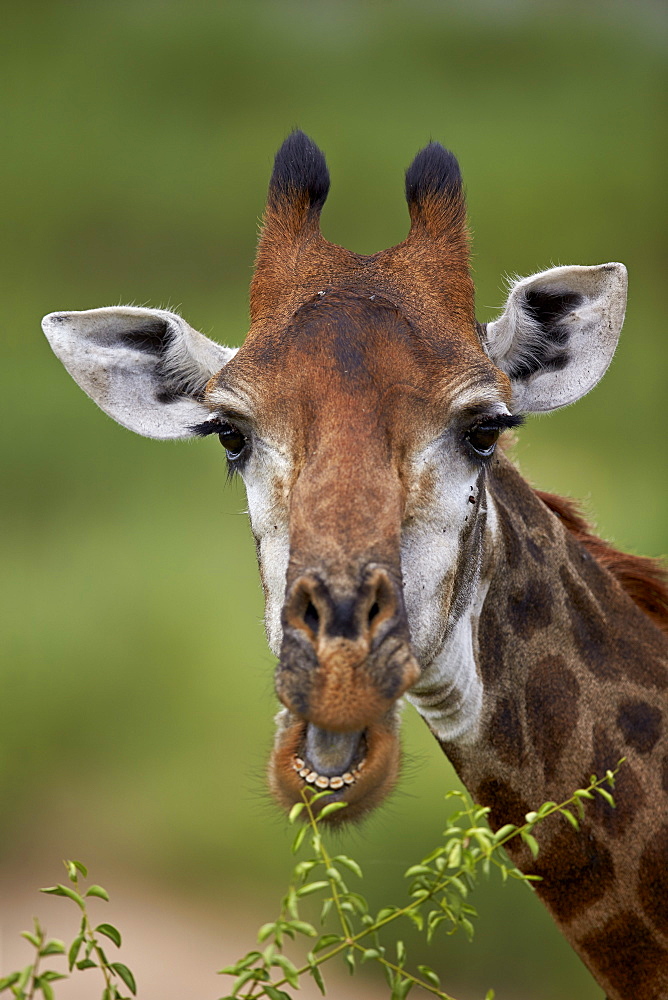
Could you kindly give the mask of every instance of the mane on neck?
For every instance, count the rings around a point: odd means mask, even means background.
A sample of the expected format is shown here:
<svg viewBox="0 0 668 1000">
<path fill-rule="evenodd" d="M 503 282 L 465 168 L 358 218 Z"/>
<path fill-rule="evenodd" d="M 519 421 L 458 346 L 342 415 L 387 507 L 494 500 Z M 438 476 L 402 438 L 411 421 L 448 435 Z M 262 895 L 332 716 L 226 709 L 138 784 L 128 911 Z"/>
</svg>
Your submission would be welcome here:
<svg viewBox="0 0 668 1000">
<path fill-rule="evenodd" d="M 614 576 L 628 595 L 636 604 L 659 628 L 668 634 L 668 575 L 660 560 L 623 553 L 593 534 L 576 501 L 543 491 L 534 490 L 535 494 L 551 511 L 557 515 L 564 525 L 598 562 Z"/>
</svg>

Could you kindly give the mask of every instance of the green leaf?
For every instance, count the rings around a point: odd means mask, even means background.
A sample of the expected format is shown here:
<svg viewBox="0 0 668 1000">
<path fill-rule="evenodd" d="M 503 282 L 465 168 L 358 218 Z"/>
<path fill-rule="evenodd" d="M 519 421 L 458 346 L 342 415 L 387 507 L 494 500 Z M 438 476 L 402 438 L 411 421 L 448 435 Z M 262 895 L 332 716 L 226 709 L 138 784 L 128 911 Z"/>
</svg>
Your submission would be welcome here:
<svg viewBox="0 0 668 1000">
<path fill-rule="evenodd" d="M 349 969 L 350 975 L 353 975 L 355 970 L 355 956 L 352 948 L 346 952 L 345 956 L 345 960 L 348 965 Z"/>
<path fill-rule="evenodd" d="M 368 948 L 363 950 L 361 955 L 360 960 L 363 963 L 368 960 L 372 959 L 376 959 L 381 957 L 381 952 L 376 948 Z"/>
<path fill-rule="evenodd" d="M 455 888 L 462 896 L 464 898 L 468 898 L 469 890 L 465 883 L 459 877 L 453 876 L 449 880 L 450 886 Z"/>
<path fill-rule="evenodd" d="M 50 939 L 40 951 L 40 956 L 44 956 L 58 954 L 64 954 L 66 950 L 66 947 L 64 942 L 58 939 Z"/>
<path fill-rule="evenodd" d="M 134 995 L 136 995 L 137 990 L 134 976 L 128 967 L 122 963 L 117 962 L 115 963 L 111 963 L 110 968 L 114 970 Z"/>
<path fill-rule="evenodd" d="M 50 970 L 46 970 L 40 974 L 40 978 L 50 982 L 68 978 L 68 976 L 64 974 L 54 971 Z"/>
<path fill-rule="evenodd" d="M 577 819 L 569 810 L 563 808 L 559 810 L 559 811 L 562 816 L 567 819 L 570 824 L 574 827 L 574 829 L 579 831 L 580 827 L 579 823 Z"/>
<path fill-rule="evenodd" d="M 404 915 L 416 926 L 419 931 L 422 931 L 424 927 L 424 920 L 421 914 L 413 910 L 406 910 Z"/>
<path fill-rule="evenodd" d="M 78 861 L 74 860 L 71 864 L 73 864 L 77 870 L 81 873 L 84 878 L 88 878 L 88 870 L 86 866 L 82 863 Z"/>
<path fill-rule="evenodd" d="M 272 960 L 272 965 L 279 966 L 282 970 L 287 980 L 293 988 L 298 989 L 299 987 L 299 977 L 297 969 L 293 963 L 284 955 L 276 954 Z"/>
<path fill-rule="evenodd" d="M 440 985 L 440 980 L 438 975 L 429 967 L 425 965 L 418 965 L 418 969 L 425 980 L 438 988 Z"/>
<path fill-rule="evenodd" d="M 298 831 L 295 837 L 291 848 L 293 853 L 297 853 L 310 829 L 308 825 L 303 825 Z"/>
<path fill-rule="evenodd" d="M 339 801 L 327 804 L 320 810 L 317 819 L 321 820 L 332 814 L 346 808 L 348 803 Z"/>
<path fill-rule="evenodd" d="M 74 863 L 70 861 L 64 861 L 68 876 L 72 882 L 76 884 L 78 880 L 78 872 L 76 867 Z"/>
<path fill-rule="evenodd" d="M 355 860 L 345 855 L 338 855 L 333 860 L 345 866 L 360 878 L 363 878 L 363 873 L 361 868 Z"/>
<path fill-rule="evenodd" d="M 95 932 L 99 932 L 111 940 L 117 947 L 121 948 L 121 934 L 115 926 L 108 923 L 101 923 L 95 928 Z"/>
<path fill-rule="evenodd" d="M 534 811 L 531 811 L 526 814 L 525 819 L 527 824 L 534 825 L 538 818 L 538 813 Z"/>
<path fill-rule="evenodd" d="M 599 786 L 596 790 L 600 796 L 604 798 L 604 799 L 612 808 L 616 808 L 614 800 L 612 795 L 605 789 Z"/>
<path fill-rule="evenodd" d="M 16 981 L 16 986 L 19 991 L 23 991 L 23 989 L 27 984 L 29 980 L 33 973 L 33 964 L 27 966 L 20 972 L 17 980 Z"/>
<path fill-rule="evenodd" d="M 96 968 L 98 967 L 95 961 L 94 961 L 89 958 L 85 958 L 77 962 L 76 963 L 76 968 L 80 970 L 84 970 L 90 968 Z"/>
<path fill-rule="evenodd" d="M 102 887 L 98 885 L 93 885 L 88 888 L 85 894 L 86 897 L 97 897 L 102 899 L 109 902 L 109 896 L 106 890 Z"/>
<path fill-rule="evenodd" d="M 521 835 L 522 840 L 526 843 L 529 848 L 534 859 L 538 856 L 539 851 L 539 847 L 538 843 L 532 834 L 522 830 Z"/>
<path fill-rule="evenodd" d="M 244 985 L 252 979 L 255 979 L 255 970 L 247 969 L 242 972 L 234 981 L 232 989 L 232 994 L 235 996 Z"/>
<path fill-rule="evenodd" d="M 343 940 L 340 935 L 334 934 L 327 934 L 321 936 L 313 947 L 312 952 L 316 953 L 334 944 L 339 944 Z"/>
<path fill-rule="evenodd" d="M 294 804 L 290 810 L 288 817 L 289 823 L 293 824 L 305 808 L 305 802 L 299 802 Z"/>
<path fill-rule="evenodd" d="M 269 984 L 265 984 L 262 988 L 270 1000 L 291 1000 L 290 996 L 286 992 L 275 987 Z"/>
<path fill-rule="evenodd" d="M 309 971 L 316 983 L 322 995 L 326 996 L 326 990 L 322 974 L 319 968 L 316 964 L 309 964 Z"/>
<path fill-rule="evenodd" d="M 456 868 L 460 866 L 461 863 L 462 847 L 460 842 L 456 842 L 449 851 L 447 859 L 448 866 L 452 868 Z"/>
<path fill-rule="evenodd" d="M 318 891 L 322 889 L 329 889 L 329 883 L 326 881 L 321 880 L 309 883 L 308 883 L 296 890 L 296 896 L 300 898 Z"/>
<path fill-rule="evenodd" d="M 276 922 L 269 922 L 271 923 L 266 923 L 260 927 L 257 936 L 257 940 L 261 943 L 268 939 L 271 935 L 275 933 L 276 927 Z"/>
<path fill-rule="evenodd" d="M 55 1000 L 55 995 L 52 987 L 49 982 L 43 979 L 43 977 L 38 977 L 35 981 L 35 988 L 40 990 L 45 1000 Z"/>
<path fill-rule="evenodd" d="M 286 928 L 288 927 L 301 934 L 312 937 L 317 937 L 318 933 L 316 929 L 309 923 L 301 920 L 292 920 L 286 923 Z"/>
<path fill-rule="evenodd" d="M 415 864 L 407 869 L 404 873 L 404 877 L 409 878 L 419 875 L 423 874 L 427 874 L 432 875 L 433 873 L 431 869 L 423 864 Z"/>
<path fill-rule="evenodd" d="M 491 990 L 488 990 L 485 996 L 485 1000 L 495 1000 L 495 995 L 496 997 L 495 990 L 493 989 L 489 989 Z"/>
<path fill-rule="evenodd" d="M 27 940 L 37 948 L 39 948 L 41 942 L 39 938 L 31 932 L 25 931 L 21 932 L 21 936 Z"/>
<path fill-rule="evenodd" d="M 328 789 L 323 790 L 318 792 L 314 792 L 310 786 L 307 786 L 307 790 L 310 795 L 309 805 L 313 806 L 313 805 L 322 799 L 332 795 L 333 794 L 332 790 Z"/>
<path fill-rule="evenodd" d="M 414 985 L 413 980 L 397 977 L 391 995 L 391 1000 L 405 1000 L 405 998 Z"/>
<path fill-rule="evenodd" d="M 469 920 L 464 917 L 459 917 L 459 923 L 466 935 L 468 940 L 472 941 L 474 936 L 475 930 L 473 925 L 470 920 Z"/>
<path fill-rule="evenodd" d="M 73 900 L 83 911 L 85 908 L 85 904 L 83 899 L 79 893 L 69 887 L 59 884 L 55 886 L 40 889 L 40 891 L 46 894 L 50 894 L 67 897 Z"/>
<path fill-rule="evenodd" d="M 396 945 L 397 964 L 402 968 L 406 960 L 406 950 L 404 942 L 401 940 L 397 940 Z"/>
<path fill-rule="evenodd" d="M 68 954 L 68 962 L 69 970 L 71 971 L 75 963 L 84 938 L 83 934 L 79 934 L 74 940 L 71 945 Z"/>
<path fill-rule="evenodd" d="M 15 984 L 18 980 L 20 976 L 20 972 L 14 972 L 8 976 L 0 979 L 0 992 Z"/>
</svg>

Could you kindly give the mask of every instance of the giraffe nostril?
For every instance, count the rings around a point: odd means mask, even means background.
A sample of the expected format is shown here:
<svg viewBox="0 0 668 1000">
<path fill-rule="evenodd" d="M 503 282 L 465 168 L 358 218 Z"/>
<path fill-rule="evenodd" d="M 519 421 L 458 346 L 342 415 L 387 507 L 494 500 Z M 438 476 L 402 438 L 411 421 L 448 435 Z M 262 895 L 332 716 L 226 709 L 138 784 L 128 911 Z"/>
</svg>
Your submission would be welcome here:
<svg viewBox="0 0 668 1000">
<path fill-rule="evenodd" d="M 320 620 L 320 616 L 315 606 L 312 601 L 309 601 L 303 614 L 303 619 L 305 623 L 314 633 L 318 632 Z"/>
<path fill-rule="evenodd" d="M 379 604 L 376 600 L 370 608 L 368 612 L 368 625 L 371 626 L 380 613 L 380 608 Z"/>
</svg>

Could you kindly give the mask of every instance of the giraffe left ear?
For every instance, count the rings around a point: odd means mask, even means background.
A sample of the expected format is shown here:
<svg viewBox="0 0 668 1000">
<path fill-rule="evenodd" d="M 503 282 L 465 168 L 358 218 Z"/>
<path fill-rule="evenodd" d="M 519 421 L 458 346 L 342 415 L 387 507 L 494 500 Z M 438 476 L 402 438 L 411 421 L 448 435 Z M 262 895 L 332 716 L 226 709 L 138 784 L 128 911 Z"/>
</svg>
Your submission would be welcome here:
<svg viewBox="0 0 668 1000">
<path fill-rule="evenodd" d="M 509 376 L 513 390 L 513 411 L 538 412 L 551 410 L 573 403 L 596 385 L 609 365 L 618 341 L 625 314 L 627 282 L 626 268 L 620 262 L 594 266 L 569 266 L 557 267 L 513 282 L 503 314 L 486 327 L 485 348 L 492 361 Z"/>
</svg>

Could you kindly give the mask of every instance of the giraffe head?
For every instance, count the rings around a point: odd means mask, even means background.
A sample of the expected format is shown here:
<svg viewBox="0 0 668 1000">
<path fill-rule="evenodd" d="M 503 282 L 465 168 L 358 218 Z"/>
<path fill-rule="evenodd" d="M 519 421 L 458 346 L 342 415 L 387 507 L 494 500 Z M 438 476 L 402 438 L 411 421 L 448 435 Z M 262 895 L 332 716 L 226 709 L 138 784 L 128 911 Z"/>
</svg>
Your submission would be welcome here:
<svg viewBox="0 0 668 1000">
<path fill-rule="evenodd" d="M 624 266 L 559 267 L 513 283 L 503 315 L 485 328 L 476 323 L 461 178 L 455 156 L 433 143 L 420 152 L 405 176 L 411 228 L 402 244 L 370 256 L 360 256 L 325 241 L 318 220 L 330 184 L 324 157 L 308 138 L 298 131 L 288 138 L 276 157 L 251 291 L 251 328 L 239 351 L 218 346 L 167 311 L 124 307 L 48 315 L 42 324 L 54 350 L 81 387 L 118 423 L 156 439 L 218 435 L 232 470 L 244 478 L 266 600 L 266 626 L 270 647 L 277 657 L 276 690 L 282 704 L 270 767 L 270 787 L 286 807 L 298 800 L 304 781 L 347 801 L 346 819 L 358 816 L 379 802 L 393 785 L 398 768 L 398 699 L 407 692 L 439 737 L 467 741 L 475 735 L 482 699 L 482 683 L 475 663 L 475 629 L 495 551 L 495 517 L 484 484 L 499 433 L 521 421 L 522 412 L 549 410 L 573 402 L 596 384 L 609 364 L 624 318 L 626 279 Z"/>
</svg>

